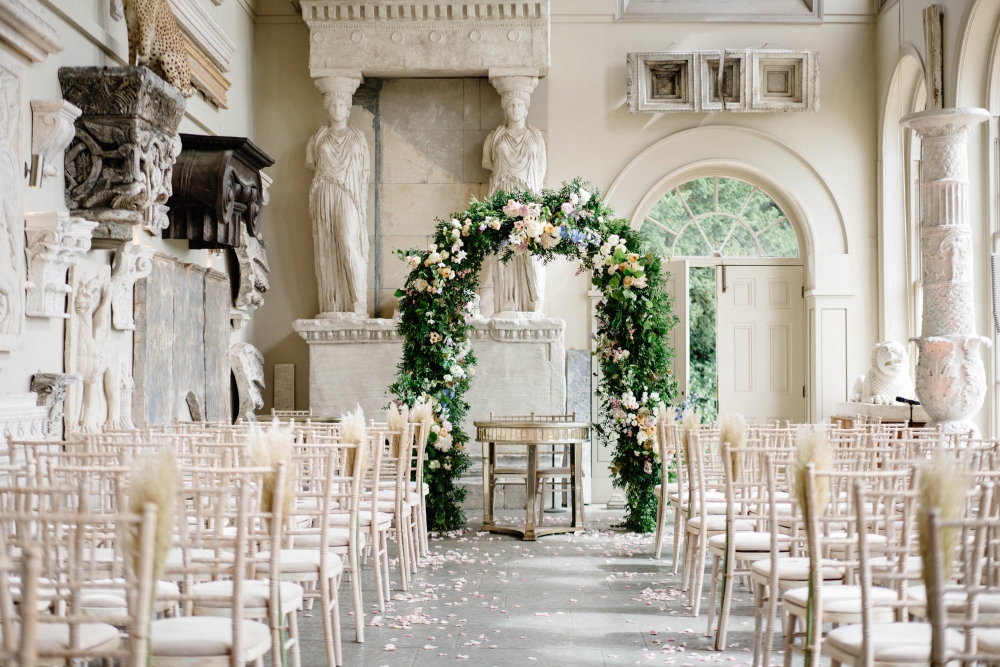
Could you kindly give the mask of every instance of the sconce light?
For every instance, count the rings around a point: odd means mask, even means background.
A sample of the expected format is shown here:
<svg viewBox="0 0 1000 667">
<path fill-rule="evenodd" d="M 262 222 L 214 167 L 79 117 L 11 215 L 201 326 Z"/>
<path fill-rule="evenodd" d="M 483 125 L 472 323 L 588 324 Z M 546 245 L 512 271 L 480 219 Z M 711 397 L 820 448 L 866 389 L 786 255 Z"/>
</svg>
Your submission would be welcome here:
<svg viewBox="0 0 1000 667">
<path fill-rule="evenodd" d="M 45 176 L 56 176 L 60 173 L 58 166 L 61 154 L 69 145 L 75 135 L 75 121 L 83 113 L 78 107 L 64 100 L 31 100 L 32 119 L 31 162 L 26 171 L 29 181 L 29 187 L 40 188 Z"/>
</svg>

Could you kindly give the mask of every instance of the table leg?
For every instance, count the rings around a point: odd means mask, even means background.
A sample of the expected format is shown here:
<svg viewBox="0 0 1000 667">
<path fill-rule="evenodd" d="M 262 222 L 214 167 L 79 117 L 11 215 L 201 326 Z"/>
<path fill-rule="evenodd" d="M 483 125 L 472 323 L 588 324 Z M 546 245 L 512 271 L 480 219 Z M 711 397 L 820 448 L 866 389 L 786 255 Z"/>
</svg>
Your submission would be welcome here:
<svg viewBox="0 0 1000 667">
<path fill-rule="evenodd" d="M 572 473 L 573 517 L 573 521 L 572 526 L 585 529 L 585 520 L 582 485 L 582 459 L 583 443 L 572 443 L 573 475 Z"/>
<path fill-rule="evenodd" d="M 483 465 L 483 495 L 484 503 L 483 528 L 485 529 L 493 525 L 493 475 L 494 443 L 482 443 Z"/>
<path fill-rule="evenodd" d="M 526 486 L 526 521 L 523 539 L 531 541 L 536 540 L 536 536 L 534 531 L 535 509 L 535 493 L 537 462 L 537 445 L 533 444 L 527 444 L 527 463 Z"/>
</svg>

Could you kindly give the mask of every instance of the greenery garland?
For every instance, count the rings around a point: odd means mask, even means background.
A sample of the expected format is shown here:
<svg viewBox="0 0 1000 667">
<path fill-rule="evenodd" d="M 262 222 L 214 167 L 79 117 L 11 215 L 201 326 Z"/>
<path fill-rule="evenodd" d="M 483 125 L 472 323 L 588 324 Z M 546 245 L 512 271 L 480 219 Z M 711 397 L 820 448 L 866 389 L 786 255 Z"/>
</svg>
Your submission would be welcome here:
<svg viewBox="0 0 1000 667">
<path fill-rule="evenodd" d="M 403 356 L 391 391 L 404 404 L 431 403 L 435 421 L 429 437 L 424 476 L 430 487 L 427 501 L 429 526 L 436 530 L 451 530 L 466 522 L 461 506 L 466 491 L 454 483 L 471 464 L 466 448 L 470 440 L 461 427 L 469 406 L 463 399 L 475 370 L 476 361 L 468 337 L 482 262 L 496 252 L 504 262 L 516 253 L 529 253 L 547 262 L 559 255 L 578 260 L 592 275 L 592 284 L 604 294 L 597 305 L 596 355 L 600 363 L 598 440 L 614 450 L 612 472 L 614 485 L 625 490 L 627 505 L 625 528 L 645 532 L 655 530 L 657 500 L 652 489 L 660 480 L 660 464 L 656 442 L 656 421 L 676 392 L 676 383 L 667 369 L 674 353 L 666 344 L 666 336 L 676 321 L 671 312 L 670 296 L 664 292 L 659 257 L 647 250 L 644 239 L 577 178 L 556 191 L 546 190 L 537 195 L 525 191 L 501 192 L 484 201 L 472 200 L 468 209 L 447 220 L 438 220 L 433 243 L 425 250 L 397 251 L 411 268 L 403 289 L 397 290 L 400 318 L 397 330 L 403 338 Z"/>
</svg>

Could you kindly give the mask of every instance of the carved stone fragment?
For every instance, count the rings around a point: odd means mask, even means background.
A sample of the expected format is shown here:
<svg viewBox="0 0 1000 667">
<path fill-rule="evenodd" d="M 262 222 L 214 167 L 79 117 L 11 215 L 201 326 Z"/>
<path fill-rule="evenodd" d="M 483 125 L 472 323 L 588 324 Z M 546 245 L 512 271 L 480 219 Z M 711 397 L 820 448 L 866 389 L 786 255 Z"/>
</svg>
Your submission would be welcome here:
<svg viewBox="0 0 1000 667">
<path fill-rule="evenodd" d="M 68 387 L 77 382 L 79 378 L 74 374 L 52 373 L 37 373 L 31 379 L 31 391 L 37 394 L 37 405 L 45 407 L 47 411 L 46 432 L 47 436 L 61 437 L 64 417 L 64 404 Z"/>
<path fill-rule="evenodd" d="M 153 234 L 167 227 L 166 204 L 171 195 L 173 163 L 180 150 L 177 128 L 184 112 L 185 100 L 177 91 L 145 67 L 86 67 L 82 68 L 60 68 L 59 77 L 64 97 L 82 110 L 83 114 L 76 122 L 76 135 L 65 156 L 66 204 L 72 213 L 100 223 L 94 234 L 95 245 L 111 246 L 132 240 L 132 225 L 141 225 Z"/>
<path fill-rule="evenodd" d="M 135 244 L 123 244 L 116 253 L 112 273 L 112 323 L 115 329 L 122 330 L 135 330 L 135 324 L 133 315 L 134 305 L 134 285 L 136 281 L 149 275 L 152 270 L 152 259 L 156 249 Z"/>
<path fill-rule="evenodd" d="M 168 202 L 170 223 L 163 233 L 164 238 L 185 239 L 191 248 L 217 249 L 242 246 L 244 229 L 251 237 L 257 237 L 260 231 L 261 211 L 263 204 L 263 191 L 260 169 L 273 165 L 274 161 L 246 138 L 193 135 L 181 134 L 182 149 L 172 176 L 173 194 Z"/>
<path fill-rule="evenodd" d="M 66 311 L 66 295 L 71 291 L 66 279 L 68 269 L 79 262 L 91 246 L 91 234 L 98 224 L 81 218 L 72 217 L 66 212 L 28 212 L 25 217 L 27 275 L 26 314 L 33 317 L 62 318 L 70 317 Z"/>
<path fill-rule="evenodd" d="M 239 268 L 239 289 L 235 302 L 236 307 L 242 309 L 256 309 L 263 305 L 263 295 L 269 288 L 269 268 L 266 256 L 266 245 L 262 238 L 255 238 L 247 235 L 242 246 L 236 248 L 235 252 Z"/>
<path fill-rule="evenodd" d="M 18 348 L 22 340 L 25 324 L 25 272 L 23 203 L 24 189 L 24 169 L 22 159 L 20 136 L 21 81 L 22 65 L 0 51 L 0 351 L 10 351 Z"/>
<path fill-rule="evenodd" d="M 231 345 L 229 349 L 229 358 L 236 381 L 239 398 L 238 418 L 248 421 L 256 421 L 255 411 L 261 409 L 264 403 L 262 393 L 265 385 L 263 363 L 263 357 L 259 350 L 249 343 L 238 342 Z"/>
<path fill-rule="evenodd" d="M 39 405 L 35 393 L 25 392 L 23 393 L 8 393 L 0 394 L 0 436 L 5 440 L 9 438 L 21 440 L 43 440 L 46 436 L 47 412 L 45 407 Z"/>
<path fill-rule="evenodd" d="M 130 370 L 126 362 L 122 360 L 121 367 L 121 423 L 123 429 L 134 429 L 136 428 L 132 418 L 132 409 L 134 386 L 134 381 Z"/>
<path fill-rule="evenodd" d="M 32 100 L 30 104 L 32 112 L 32 155 L 40 155 L 43 160 L 43 172 L 45 176 L 58 176 L 62 162 L 61 155 L 75 136 L 74 122 L 82 113 L 78 107 L 60 98 L 59 100 Z"/>
<path fill-rule="evenodd" d="M 71 314 L 66 329 L 65 352 L 65 370 L 82 378 L 80 384 L 69 386 L 66 410 L 66 432 L 99 433 L 106 428 L 115 429 L 121 428 L 120 413 L 120 364 L 117 349 L 109 338 L 111 323 L 110 267 L 86 261 L 82 261 L 72 267 L 70 274 L 71 296 Z"/>
</svg>

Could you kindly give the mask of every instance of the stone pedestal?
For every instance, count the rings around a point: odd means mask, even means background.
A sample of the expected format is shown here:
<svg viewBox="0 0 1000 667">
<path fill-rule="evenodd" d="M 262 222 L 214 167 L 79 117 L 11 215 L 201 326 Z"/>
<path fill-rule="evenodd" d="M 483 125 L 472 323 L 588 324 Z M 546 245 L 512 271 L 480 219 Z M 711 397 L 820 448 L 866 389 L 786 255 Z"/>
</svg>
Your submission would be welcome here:
<svg viewBox="0 0 1000 667">
<path fill-rule="evenodd" d="M 566 409 L 566 383 L 564 342 L 565 324 L 561 319 L 540 318 L 536 319 L 480 319 L 474 321 L 470 338 L 478 363 L 466 400 L 471 406 L 463 429 L 470 433 L 473 421 L 486 421 L 491 415 L 562 414 Z M 393 397 L 386 390 L 395 379 L 396 367 L 402 356 L 402 340 L 397 333 L 395 321 L 383 319 L 330 318 L 294 321 L 293 328 L 310 346 L 310 408 L 316 417 L 337 417 L 361 404 L 367 418 L 384 419 L 384 409 Z M 460 482 L 469 488 L 466 507 L 482 508 L 481 452 L 473 441 L 469 449 L 474 465 Z M 523 490 L 519 500 L 510 501 L 523 507 Z"/>
<path fill-rule="evenodd" d="M 986 394 L 985 372 L 979 346 L 991 344 L 989 339 L 976 334 L 973 280 L 973 241 L 969 222 L 967 130 L 991 117 L 985 109 L 934 109 L 905 116 L 901 122 L 921 136 L 921 244 L 923 291 L 922 335 L 916 339 L 919 355 L 916 374 L 916 393 L 931 419 L 929 426 L 942 426 L 946 432 L 973 431 L 979 437 L 979 429 L 971 419 L 981 408 Z"/>
</svg>

